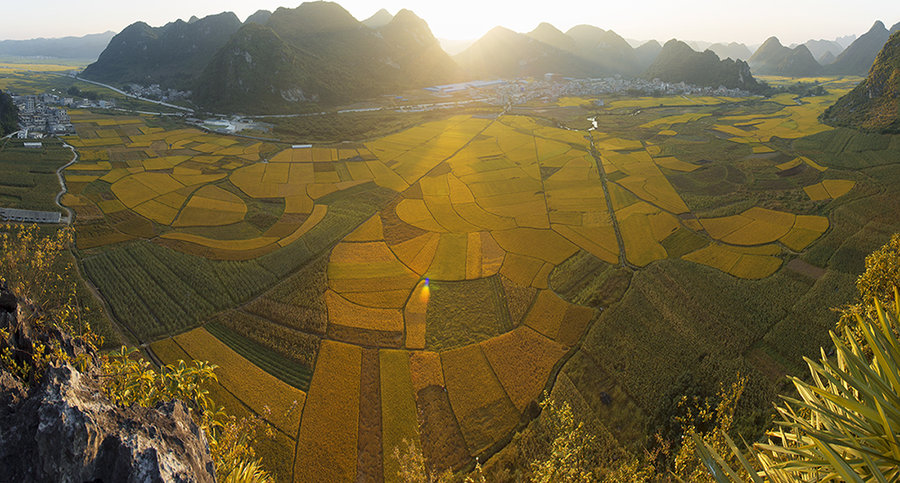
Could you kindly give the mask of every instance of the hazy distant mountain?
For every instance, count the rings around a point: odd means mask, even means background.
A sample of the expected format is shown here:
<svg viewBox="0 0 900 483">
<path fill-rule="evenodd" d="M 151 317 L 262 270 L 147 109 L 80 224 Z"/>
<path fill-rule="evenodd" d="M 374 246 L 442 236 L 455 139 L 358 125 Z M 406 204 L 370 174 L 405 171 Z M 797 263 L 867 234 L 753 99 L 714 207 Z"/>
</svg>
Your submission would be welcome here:
<svg viewBox="0 0 900 483">
<path fill-rule="evenodd" d="M 814 76 L 821 73 L 822 67 L 818 64 L 809 50 L 804 44 L 793 49 L 783 46 L 776 37 L 769 37 L 748 60 L 750 66 L 753 72 L 760 74 L 776 75 L 798 77 Z"/>
<path fill-rule="evenodd" d="M 889 32 L 881 21 L 876 21 L 869 31 L 858 38 L 843 51 L 828 67 L 826 72 L 838 75 L 866 75 L 871 67 L 878 53 L 883 47 L 889 36 Z"/>
<path fill-rule="evenodd" d="M 381 9 L 370 17 L 362 21 L 361 23 L 368 27 L 373 29 L 377 29 L 385 26 L 389 24 L 393 18 L 393 15 L 389 13 L 386 9 Z"/>
<path fill-rule="evenodd" d="M 877 55 L 866 79 L 850 92 L 841 98 L 823 114 L 823 119 L 830 124 L 880 132 L 900 132 L 900 32 L 894 32 Z"/>
<path fill-rule="evenodd" d="M 853 34 L 852 35 L 842 36 L 835 39 L 835 40 L 841 47 L 845 49 L 857 39 L 857 35 Z"/>
<path fill-rule="evenodd" d="M 82 75 L 88 79 L 117 84 L 131 83 L 148 84 L 157 83 L 165 87 L 190 89 L 194 80 L 213 56 L 242 25 L 235 13 L 228 12 L 209 16 L 192 23 L 179 20 L 154 29 L 142 21 L 127 27 L 112 39 L 97 61 L 86 68 Z"/>
<path fill-rule="evenodd" d="M 600 73 L 607 74 L 637 75 L 643 70 L 637 58 L 635 51 L 626 40 L 611 30 L 605 30 L 589 25 L 578 25 L 566 31 L 566 35 L 574 40 L 575 44 L 573 52 L 577 55 L 597 65 L 600 69 Z"/>
<path fill-rule="evenodd" d="M 468 39 L 464 40 L 450 39 L 438 39 L 441 46 L 444 51 L 449 55 L 453 56 L 463 51 L 473 44 L 476 40 Z"/>
<path fill-rule="evenodd" d="M 646 42 L 635 49 L 635 57 L 640 71 L 643 72 L 655 61 L 662 49 L 662 45 L 656 40 L 651 40 Z"/>
<path fill-rule="evenodd" d="M 259 10 L 251 15 L 245 20 L 244 24 L 253 23 L 263 25 L 267 23 L 273 12 L 266 10 Z"/>
<path fill-rule="evenodd" d="M 831 54 L 831 56 L 836 58 L 844 49 L 837 41 L 821 39 L 819 40 L 809 40 L 803 44 L 807 47 L 817 61 L 821 63 L 823 58 L 826 54 Z"/>
<path fill-rule="evenodd" d="M 698 52 L 702 52 L 708 49 L 713 43 L 705 41 L 697 41 L 683 41 L 688 45 L 694 50 Z"/>
<path fill-rule="evenodd" d="M 752 53 L 748 47 L 742 43 L 732 42 L 727 44 L 721 43 L 716 43 L 709 46 L 708 49 L 714 52 L 721 59 L 730 58 L 736 60 L 743 60 L 745 61 L 751 57 Z"/>
<path fill-rule="evenodd" d="M 892 34 L 898 31 L 900 31 L 900 22 L 898 22 L 891 27 L 890 32 Z"/>
<path fill-rule="evenodd" d="M 829 51 L 822 55 L 822 56 L 818 61 L 823 67 L 829 65 L 835 61 L 837 56 L 833 54 Z"/>
<path fill-rule="evenodd" d="M 365 26 L 339 5 L 331 2 L 310 2 L 293 9 L 278 8 L 265 25 L 248 24 L 242 27 L 208 64 L 196 84 L 195 102 L 210 109 L 250 112 L 289 110 L 298 103 L 311 102 L 335 104 L 414 87 L 420 87 L 454 81 L 458 75 L 458 69 L 450 57 L 444 52 L 424 21 L 408 10 L 401 10 L 388 24 L 376 29 Z"/>
<path fill-rule="evenodd" d="M 502 27 L 495 27 L 464 51 L 453 57 L 470 78 L 491 78 L 495 77 L 512 78 L 534 76 L 542 76 L 546 73 L 555 73 L 567 76 L 582 77 L 597 75 L 598 67 L 570 52 L 564 51 L 524 34 L 517 33 Z"/>
<path fill-rule="evenodd" d="M 572 52 L 575 50 L 576 43 L 574 39 L 562 32 L 552 25 L 548 23 L 541 23 L 532 31 L 525 35 L 561 50 Z"/>
<path fill-rule="evenodd" d="M 98 34 L 92 34 L 81 37 L 47 38 L 42 38 L 26 40 L 8 40 L 0 41 L 0 56 L 31 57 L 48 57 L 64 59 L 73 59 L 92 60 L 97 59 L 116 33 L 110 31 Z"/>
<path fill-rule="evenodd" d="M 642 76 L 648 79 L 658 78 L 663 81 L 675 83 L 683 82 L 700 86 L 738 88 L 757 93 L 761 87 L 752 76 L 748 64 L 740 60 L 726 59 L 721 61 L 713 52 L 708 50 L 702 53 L 695 51 L 685 43 L 674 39 L 666 43 L 656 60 Z"/>
</svg>

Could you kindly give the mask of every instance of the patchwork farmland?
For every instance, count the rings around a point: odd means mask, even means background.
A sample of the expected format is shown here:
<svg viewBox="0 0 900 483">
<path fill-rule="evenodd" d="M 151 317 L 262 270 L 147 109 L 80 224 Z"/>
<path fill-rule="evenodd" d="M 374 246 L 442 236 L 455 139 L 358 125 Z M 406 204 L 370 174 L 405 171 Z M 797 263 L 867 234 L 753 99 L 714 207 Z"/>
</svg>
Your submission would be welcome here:
<svg viewBox="0 0 900 483">
<path fill-rule="evenodd" d="M 682 326 L 681 308 L 660 305 L 648 287 L 682 293 L 684 304 L 698 305 L 697 278 L 720 279 L 725 294 L 750 291 L 760 298 L 781 289 L 800 299 L 825 288 L 792 272 L 786 262 L 799 258 L 828 270 L 826 277 L 844 279 L 850 269 L 831 270 L 843 236 L 860 236 L 855 204 L 877 190 L 878 181 L 838 163 L 825 137 L 841 135 L 815 120 L 839 89 L 822 98 L 648 98 L 617 100 L 600 109 L 584 98 L 489 115 L 455 115 L 366 142 L 296 148 L 291 145 L 211 134 L 145 116 L 113 116 L 82 111 L 71 112 L 78 135 L 65 140 L 78 150 L 80 161 L 65 171 L 70 191 L 63 201 L 76 212 L 76 241 L 81 264 L 129 335 L 165 363 L 195 357 L 221 366 L 214 394 L 243 414 L 255 414 L 272 425 L 277 437 L 263 448 L 282 480 L 397 480 L 395 449 L 412 442 L 422 449 L 431 470 L 460 469 L 496 452 L 533 414 L 534 403 L 559 380 L 570 390 L 608 394 L 615 404 L 587 400 L 602 424 L 621 426 L 622 440 L 635 439 L 660 401 L 642 393 L 665 394 L 663 377 L 678 378 L 679 350 L 693 357 L 707 350 L 710 338 L 736 333 L 729 349 L 743 357 L 765 358 L 783 369 L 799 362 L 799 350 L 768 343 L 767 333 L 786 331 L 795 306 L 742 311 L 760 319 L 705 329 L 704 336 L 687 342 L 700 325 Z M 636 369 L 631 355 L 616 360 L 643 336 L 660 350 L 646 356 L 646 369 Z M 662 327 L 624 327 L 632 320 L 663 320 Z M 683 348 L 662 348 L 665 338 L 686 342 Z M 597 127 L 588 131 L 584 118 L 596 113 Z M 761 375 L 758 383 L 772 388 L 777 383 Z M 753 193 L 737 200 L 735 189 Z"/>
</svg>

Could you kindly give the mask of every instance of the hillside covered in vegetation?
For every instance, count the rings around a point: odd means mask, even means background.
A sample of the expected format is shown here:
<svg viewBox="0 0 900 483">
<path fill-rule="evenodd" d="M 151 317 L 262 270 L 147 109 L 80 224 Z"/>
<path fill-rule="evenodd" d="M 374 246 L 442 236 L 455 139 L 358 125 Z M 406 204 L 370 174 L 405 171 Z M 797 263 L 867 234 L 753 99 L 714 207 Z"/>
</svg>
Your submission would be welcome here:
<svg viewBox="0 0 900 483">
<path fill-rule="evenodd" d="M 457 67 L 441 48 L 424 21 L 408 10 L 402 10 L 385 25 L 375 30 L 361 23 L 338 4 L 327 2 L 305 3 L 294 9 L 280 8 L 274 12 L 265 24 L 247 24 L 239 31 L 216 53 L 197 80 L 195 100 L 203 107 L 246 112 L 296 110 L 298 103 L 341 103 L 413 87 L 430 85 L 454 80 Z"/>
<path fill-rule="evenodd" d="M 116 84 L 137 83 L 142 85 L 159 84 L 164 87 L 190 91 L 194 79 L 213 56 L 241 26 L 241 22 L 233 12 L 226 12 L 191 22 L 177 21 L 155 28 L 143 22 L 135 22 L 114 37 L 95 63 L 88 66 L 81 75 L 87 79 Z"/>
<path fill-rule="evenodd" d="M 867 78 L 850 92 L 841 98 L 824 112 L 823 119 L 830 124 L 855 128 L 868 131 L 900 133 L 900 31 L 892 35 L 876 58 Z"/>
<path fill-rule="evenodd" d="M 700 86 L 736 88 L 759 93 L 763 88 L 753 77 L 746 62 L 730 59 L 720 60 L 713 51 L 697 52 L 683 42 L 674 39 L 667 42 L 654 62 L 642 76 L 649 79 L 657 78 L 663 81 L 676 83 L 683 82 Z"/>
<path fill-rule="evenodd" d="M 0 91 L 0 136 L 4 136 L 9 133 L 15 131 L 17 126 L 17 109 L 10 96 L 2 91 Z"/>
</svg>

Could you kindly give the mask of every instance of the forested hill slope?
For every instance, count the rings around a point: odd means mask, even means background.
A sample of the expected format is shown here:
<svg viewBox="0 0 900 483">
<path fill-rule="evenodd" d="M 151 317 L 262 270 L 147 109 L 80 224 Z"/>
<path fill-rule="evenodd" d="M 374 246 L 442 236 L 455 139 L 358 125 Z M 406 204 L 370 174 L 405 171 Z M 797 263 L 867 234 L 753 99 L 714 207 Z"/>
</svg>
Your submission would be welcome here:
<svg viewBox="0 0 900 483">
<path fill-rule="evenodd" d="M 235 13 L 227 12 L 216 15 L 212 15 L 190 23 L 179 20 L 154 29 L 144 22 L 137 22 L 127 27 L 112 39 L 97 61 L 86 68 L 82 75 L 88 79 L 115 84 L 137 83 L 142 85 L 159 84 L 164 87 L 188 90 L 192 88 L 194 79 L 214 55 L 242 25 Z"/>
<path fill-rule="evenodd" d="M 442 49 L 425 22 L 409 10 L 400 10 L 387 24 L 375 29 L 362 24 L 338 4 L 330 2 L 307 2 L 294 9 L 278 8 L 264 25 L 248 24 L 242 28 L 215 54 L 195 83 L 195 101 L 205 108 L 246 112 L 289 111 L 306 102 L 335 104 L 410 88 L 452 82 L 458 78 L 458 67 Z"/>
<path fill-rule="evenodd" d="M 642 76 L 648 79 L 656 78 L 668 82 L 683 82 L 700 86 L 736 88 L 742 89 L 752 92 L 758 92 L 762 87 L 753 77 L 746 62 L 729 59 L 721 60 L 713 52 L 708 50 L 702 53 L 695 51 L 685 43 L 674 39 L 667 42 L 654 62 Z"/>
<path fill-rule="evenodd" d="M 868 131 L 900 133 L 900 32 L 894 32 L 877 56 L 866 79 L 850 92 L 842 97 L 823 114 L 823 121 L 834 125 L 846 126 Z"/>
<path fill-rule="evenodd" d="M 15 131 L 17 127 L 17 109 L 10 96 L 4 92 L 0 90 L 0 136 L 4 136 L 11 132 Z"/>
</svg>

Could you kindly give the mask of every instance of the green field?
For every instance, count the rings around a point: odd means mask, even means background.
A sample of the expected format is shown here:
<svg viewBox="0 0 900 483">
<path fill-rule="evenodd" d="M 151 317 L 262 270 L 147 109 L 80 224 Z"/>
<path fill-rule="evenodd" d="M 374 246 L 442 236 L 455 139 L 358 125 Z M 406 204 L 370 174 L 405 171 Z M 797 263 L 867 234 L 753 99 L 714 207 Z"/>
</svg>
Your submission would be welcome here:
<svg viewBox="0 0 900 483">
<path fill-rule="evenodd" d="M 57 169 L 71 160 L 72 152 L 56 140 L 50 139 L 42 140 L 43 148 L 25 148 L 22 140 L 11 139 L 0 141 L 0 172 L 4 173 L 0 181 L 0 207 L 47 211 L 63 211 L 55 203 L 56 194 L 61 190 L 56 173 Z"/>
</svg>

